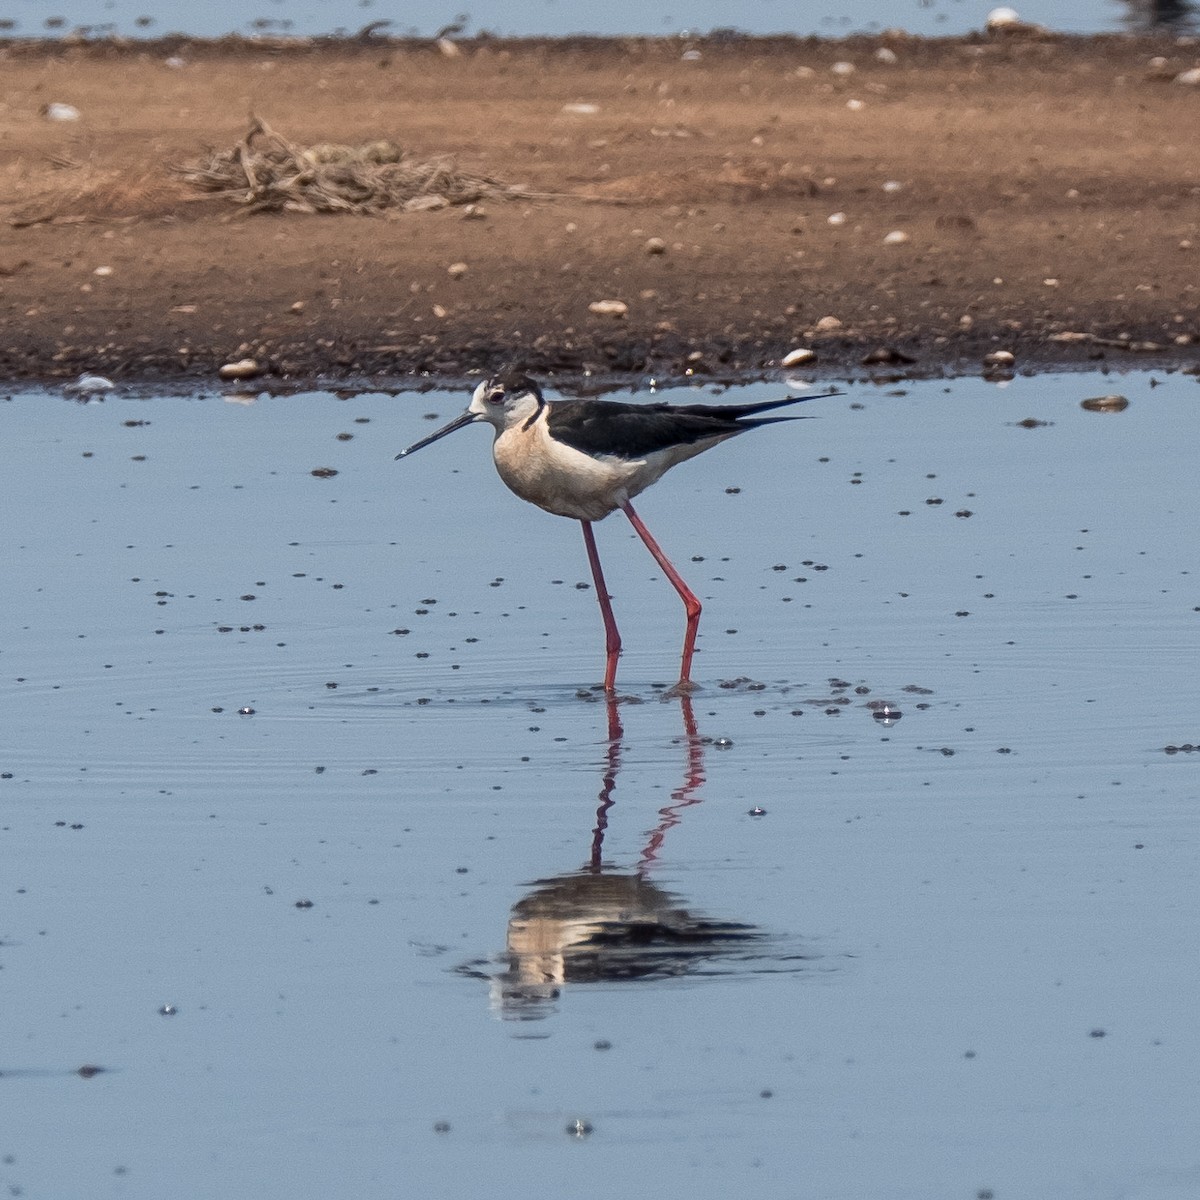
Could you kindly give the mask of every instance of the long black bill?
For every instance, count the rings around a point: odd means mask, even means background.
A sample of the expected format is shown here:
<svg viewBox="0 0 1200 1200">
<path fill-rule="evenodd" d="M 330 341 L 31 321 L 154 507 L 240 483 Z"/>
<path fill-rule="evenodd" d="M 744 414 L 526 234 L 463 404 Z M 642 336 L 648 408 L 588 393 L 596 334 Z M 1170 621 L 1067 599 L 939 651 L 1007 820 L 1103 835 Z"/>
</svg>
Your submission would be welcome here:
<svg viewBox="0 0 1200 1200">
<path fill-rule="evenodd" d="M 478 415 L 468 410 L 441 429 L 429 436 L 413 444 L 395 456 L 395 460 L 399 460 L 457 430 L 480 419 Z"/>
</svg>

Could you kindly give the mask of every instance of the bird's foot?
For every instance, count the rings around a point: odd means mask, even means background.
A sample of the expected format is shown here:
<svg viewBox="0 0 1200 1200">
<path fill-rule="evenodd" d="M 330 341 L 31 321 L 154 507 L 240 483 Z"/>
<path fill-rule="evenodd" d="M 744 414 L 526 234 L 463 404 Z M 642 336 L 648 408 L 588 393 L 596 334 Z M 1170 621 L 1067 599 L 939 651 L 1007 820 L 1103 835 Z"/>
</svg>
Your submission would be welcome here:
<svg viewBox="0 0 1200 1200">
<path fill-rule="evenodd" d="M 689 679 L 682 679 L 663 694 L 669 698 L 677 698 L 689 696 L 700 690 L 700 686 Z"/>
</svg>

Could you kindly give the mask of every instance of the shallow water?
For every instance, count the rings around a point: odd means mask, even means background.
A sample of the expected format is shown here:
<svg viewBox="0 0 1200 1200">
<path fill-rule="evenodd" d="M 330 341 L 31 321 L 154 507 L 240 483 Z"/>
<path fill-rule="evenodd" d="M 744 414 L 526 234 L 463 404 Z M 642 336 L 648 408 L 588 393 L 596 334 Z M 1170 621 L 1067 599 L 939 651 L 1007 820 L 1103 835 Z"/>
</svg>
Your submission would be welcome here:
<svg viewBox="0 0 1200 1200">
<path fill-rule="evenodd" d="M 743 32 L 833 36 L 898 28 L 924 36 L 944 36 L 982 30 L 993 0 L 842 0 L 836 5 L 798 5 L 775 0 L 732 6 L 721 0 L 695 0 L 668 4 L 613 0 L 603 6 L 579 6 L 552 0 L 480 0 L 457 17 L 454 4 L 416 0 L 399 9 L 370 0 L 268 0 L 249 6 L 217 0 L 201 5 L 175 0 L 35 0 L 3 0 L 0 13 L 19 37 L 52 36 L 82 27 L 96 35 L 115 32 L 125 36 L 153 37 L 176 31 L 209 38 L 230 33 L 277 35 L 353 34 L 372 22 L 387 21 L 384 31 L 394 35 L 431 36 L 452 22 L 461 21 L 469 35 L 482 31 L 507 36 L 558 36 L 582 33 L 607 35 L 667 35 L 732 28 Z M 1023 19 L 1068 33 L 1093 33 L 1156 28 L 1194 29 L 1196 15 L 1193 0 L 1158 0 L 1151 4 L 1122 0 L 1025 0 L 1017 6 Z"/>
<path fill-rule="evenodd" d="M 465 431 L 398 464 L 392 455 L 461 409 L 465 395 L 111 399 L 89 404 L 18 392 L 0 404 L 4 467 L 0 663 L 0 837 L 8 896 L 0 917 L 2 1186 L 28 1196 L 190 1197 L 527 1195 L 719 1195 L 750 1185 L 762 1197 L 1185 1197 L 1198 1190 L 1195 868 L 1200 745 L 1195 540 L 1200 384 L 1162 374 L 855 386 L 804 421 L 748 435 L 678 469 L 641 500 L 639 511 L 705 602 L 691 706 L 669 697 L 683 625 L 679 603 L 621 517 L 596 528 L 626 646 L 615 710 L 597 697 L 603 638 L 577 526 L 518 503 L 494 476 L 483 431 Z M 1118 391 L 1131 401 L 1123 412 L 1087 412 L 1081 400 Z M 723 394 L 768 399 L 781 388 L 759 384 Z M 882 700 L 903 714 L 883 724 L 869 705 Z"/>
</svg>

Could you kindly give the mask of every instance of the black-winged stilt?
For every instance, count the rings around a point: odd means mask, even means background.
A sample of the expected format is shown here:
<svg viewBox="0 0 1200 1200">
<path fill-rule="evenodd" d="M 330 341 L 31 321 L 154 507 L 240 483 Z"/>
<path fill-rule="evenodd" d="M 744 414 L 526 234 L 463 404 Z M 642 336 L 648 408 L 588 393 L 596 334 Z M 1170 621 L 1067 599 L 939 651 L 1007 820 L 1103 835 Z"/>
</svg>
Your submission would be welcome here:
<svg viewBox="0 0 1200 1200">
<path fill-rule="evenodd" d="M 758 416 L 774 409 L 840 393 L 835 392 L 746 404 L 708 405 L 634 404 L 593 399 L 545 401 L 538 385 L 517 369 L 509 369 L 479 384 L 466 411 L 442 428 L 396 455 L 398 460 L 469 424 L 486 421 L 495 428 L 493 455 L 500 478 L 517 495 L 550 513 L 580 520 L 606 632 L 605 691 L 613 692 L 621 642 L 598 556 L 592 524 L 619 509 L 623 511 L 682 599 L 687 617 L 678 688 L 685 691 L 692 687 L 690 674 L 701 605 L 634 510 L 629 501 L 658 480 L 668 469 L 752 428 L 797 419 L 797 415 Z"/>
</svg>

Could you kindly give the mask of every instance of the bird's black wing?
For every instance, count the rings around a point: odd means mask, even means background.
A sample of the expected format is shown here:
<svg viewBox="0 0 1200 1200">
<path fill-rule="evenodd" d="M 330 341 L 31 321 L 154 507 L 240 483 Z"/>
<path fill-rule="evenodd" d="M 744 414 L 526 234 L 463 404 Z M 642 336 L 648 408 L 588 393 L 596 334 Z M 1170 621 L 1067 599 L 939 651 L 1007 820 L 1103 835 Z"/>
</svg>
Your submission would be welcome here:
<svg viewBox="0 0 1200 1200">
<path fill-rule="evenodd" d="M 549 432 L 554 439 L 582 452 L 595 456 L 610 455 L 635 459 L 675 446 L 688 445 L 714 437 L 729 437 L 760 425 L 797 418 L 787 416 L 752 419 L 755 414 L 816 397 L 799 397 L 742 405 L 708 405 L 632 404 L 614 401 L 556 401 L 551 404 L 547 419 Z"/>
<path fill-rule="evenodd" d="M 661 404 L 642 405 L 610 401 L 568 401 L 552 402 L 547 418 L 548 430 L 553 438 L 579 451 L 594 456 L 613 455 L 624 458 L 637 459 L 674 446 L 687 445 L 713 437 L 732 436 L 748 427 L 727 416 L 705 412 L 701 406 L 685 408 Z"/>
</svg>

